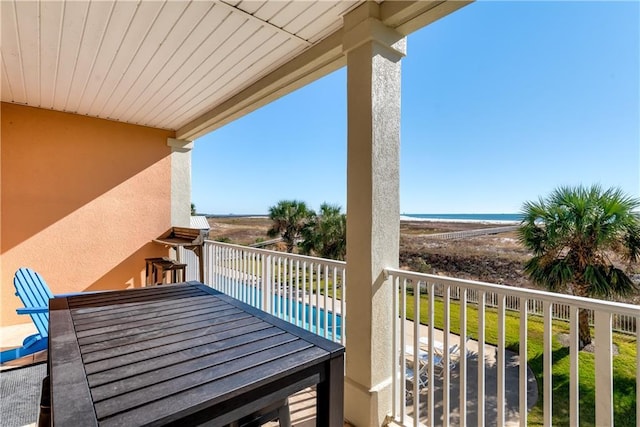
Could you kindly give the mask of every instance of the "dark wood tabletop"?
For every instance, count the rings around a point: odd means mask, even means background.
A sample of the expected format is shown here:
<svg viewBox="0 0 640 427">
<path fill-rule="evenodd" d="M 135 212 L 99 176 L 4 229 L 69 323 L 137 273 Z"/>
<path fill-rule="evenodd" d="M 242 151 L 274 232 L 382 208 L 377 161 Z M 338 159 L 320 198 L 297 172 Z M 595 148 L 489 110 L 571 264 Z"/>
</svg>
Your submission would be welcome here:
<svg viewBox="0 0 640 427">
<path fill-rule="evenodd" d="M 225 425 L 273 404 L 300 390 L 317 384 L 317 426 L 343 426 L 344 347 L 295 326 L 196 282 L 183 284 L 55 298 L 50 301 L 49 356 L 52 419 L 55 426 L 73 426 L 200 425 Z"/>
</svg>

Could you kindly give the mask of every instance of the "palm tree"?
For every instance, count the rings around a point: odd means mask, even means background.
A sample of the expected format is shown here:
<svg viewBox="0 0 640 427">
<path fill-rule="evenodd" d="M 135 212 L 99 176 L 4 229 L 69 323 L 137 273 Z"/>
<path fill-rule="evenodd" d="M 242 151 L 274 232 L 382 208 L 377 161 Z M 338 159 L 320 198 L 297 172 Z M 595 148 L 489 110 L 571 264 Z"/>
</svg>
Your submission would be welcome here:
<svg viewBox="0 0 640 427">
<path fill-rule="evenodd" d="M 303 229 L 302 234 L 303 240 L 300 245 L 300 249 L 303 254 L 314 255 L 329 259 L 344 260 L 346 253 L 346 215 L 341 213 L 341 208 L 340 206 L 323 203 L 320 208 L 320 212 L 309 222 L 308 226 Z"/>
<path fill-rule="evenodd" d="M 604 191 L 598 184 L 590 187 L 561 187 L 552 192 L 547 198 L 525 203 L 522 210 L 523 218 L 518 232 L 520 243 L 533 252 L 533 256 L 525 265 L 524 270 L 534 282 L 554 291 L 565 291 L 577 296 L 609 298 L 614 295 L 624 296 L 638 290 L 637 286 L 623 270 L 614 264 L 611 258 L 614 254 L 629 262 L 637 262 L 640 256 L 640 216 L 637 210 L 640 205 L 640 199 L 632 198 L 615 188 Z M 591 342 L 588 311 L 581 308 L 579 316 L 579 327 L 580 349 Z"/>
<path fill-rule="evenodd" d="M 269 208 L 269 216 L 273 223 L 267 234 L 272 238 L 280 235 L 286 244 L 288 253 L 292 253 L 297 240 L 300 238 L 302 230 L 307 224 L 315 212 L 309 210 L 304 202 L 295 200 L 282 200 L 276 205 Z"/>
</svg>

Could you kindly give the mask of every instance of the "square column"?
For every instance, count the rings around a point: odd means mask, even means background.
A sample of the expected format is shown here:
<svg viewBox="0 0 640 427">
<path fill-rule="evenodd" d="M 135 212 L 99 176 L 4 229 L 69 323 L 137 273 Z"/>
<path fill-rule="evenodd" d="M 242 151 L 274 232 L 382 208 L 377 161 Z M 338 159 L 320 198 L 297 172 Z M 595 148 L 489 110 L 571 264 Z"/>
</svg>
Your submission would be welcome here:
<svg viewBox="0 0 640 427">
<path fill-rule="evenodd" d="M 399 266 L 399 179 L 401 58 L 405 55 L 406 40 L 379 20 L 379 5 L 368 1 L 345 17 L 344 48 L 347 58 L 348 128 L 347 181 L 347 275 L 349 283 L 346 298 L 348 306 L 346 332 L 345 418 L 359 426 L 381 426 L 391 411 L 391 375 L 393 355 L 392 340 L 392 304 L 394 293 L 392 283 L 384 278 L 383 268 Z"/>
<path fill-rule="evenodd" d="M 193 147 L 193 141 L 180 140 L 169 138 L 167 144 L 171 149 L 171 226 L 182 227 L 190 227 L 191 203 L 191 151 Z"/>
</svg>

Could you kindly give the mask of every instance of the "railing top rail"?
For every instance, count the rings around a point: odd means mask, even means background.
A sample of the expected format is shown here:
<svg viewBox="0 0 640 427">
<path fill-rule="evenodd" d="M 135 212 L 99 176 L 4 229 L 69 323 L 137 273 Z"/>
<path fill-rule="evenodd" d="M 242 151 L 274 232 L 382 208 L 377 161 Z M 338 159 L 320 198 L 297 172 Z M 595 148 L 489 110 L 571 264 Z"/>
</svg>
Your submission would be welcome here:
<svg viewBox="0 0 640 427">
<path fill-rule="evenodd" d="M 223 247 L 228 247 L 251 252 L 260 253 L 267 255 L 273 255 L 286 258 L 308 262 L 317 263 L 321 263 L 321 264 L 339 268 L 346 268 L 346 262 L 310 256 L 295 254 L 264 249 L 227 243 L 220 242 L 212 240 L 205 240 L 206 243 Z"/>
<path fill-rule="evenodd" d="M 470 280 L 453 278 L 414 272 L 392 268 L 384 269 L 386 276 L 393 275 L 417 281 L 427 281 L 438 284 L 458 286 L 483 291 L 541 300 L 547 301 L 552 303 L 567 304 L 595 310 L 640 317 L 640 306 L 624 303 L 607 301 L 562 294 L 539 290 L 514 287 Z"/>
</svg>

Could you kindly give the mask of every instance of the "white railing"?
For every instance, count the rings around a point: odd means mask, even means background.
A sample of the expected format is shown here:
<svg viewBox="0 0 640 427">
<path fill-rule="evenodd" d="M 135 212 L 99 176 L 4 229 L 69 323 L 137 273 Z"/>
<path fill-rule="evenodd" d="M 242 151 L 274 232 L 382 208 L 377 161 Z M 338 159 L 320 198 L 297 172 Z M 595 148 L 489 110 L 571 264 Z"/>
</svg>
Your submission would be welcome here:
<svg viewBox="0 0 640 427">
<path fill-rule="evenodd" d="M 175 259 L 180 263 L 188 264 L 185 270 L 185 274 L 184 281 L 199 281 L 199 264 L 200 260 L 194 251 L 185 248 L 180 246 L 175 249 Z"/>
<path fill-rule="evenodd" d="M 211 241 L 204 241 L 204 283 L 246 303 L 336 342 L 345 343 L 345 329 L 346 311 L 345 304 L 346 262 L 291 254 Z"/>
<path fill-rule="evenodd" d="M 630 334 L 636 334 L 636 317 L 618 313 L 614 313 L 612 320 L 612 327 L 614 331 Z M 557 320 L 570 321 L 570 305 L 557 302 L 552 304 L 552 318 Z M 529 300 L 527 307 L 528 314 L 542 316 L 544 313 L 544 303 L 540 300 Z M 521 299 L 518 295 L 511 294 L 506 296 L 505 301 L 505 309 L 511 311 L 519 311 Z M 498 293 L 492 292 L 488 292 L 484 295 L 486 307 L 497 308 L 500 297 Z M 466 292 L 467 303 L 472 304 L 478 304 L 480 292 L 471 289 Z M 445 287 L 437 284 L 434 288 L 434 292 L 437 297 L 443 297 Z M 454 300 L 460 300 L 459 288 L 454 288 L 450 290 L 450 298 Z M 592 326 L 594 325 L 594 312 L 589 309 L 589 321 Z"/>
<path fill-rule="evenodd" d="M 613 342 L 612 317 L 622 315 L 636 320 L 640 318 L 640 307 L 552 293 L 410 272 L 387 268 L 386 273 L 398 291 L 394 303 L 394 335 L 392 350 L 394 355 L 393 384 L 393 418 L 405 425 L 504 425 L 509 422 L 527 426 L 528 412 L 535 402 L 529 401 L 528 394 L 538 395 L 529 388 L 536 383 L 527 365 L 529 344 L 533 345 L 528 330 L 530 304 L 543 304 L 543 342 L 535 345 L 542 347 L 542 382 L 537 386 L 542 388 L 542 424 L 552 426 L 553 384 L 553 339 L 555 332 L 552 317 L 553 304 L 567 305 L 570 319 L 568 326 L 569 392 L 566 425 L 579 426 L 581 409 L 579 397 L 578 317 L 580 309 L 590 309 L 594 314 L 594 344 L 595 384 L 586 385 L 595 388 L 595 412 L 595 426 L 611 426 L 614 422 Z M 506 298 L 519 299 L 519 314 L 516 325 L 507 326 Z M 634 346 L 635 360 L 636 390 L 640 390 L 640 338 L 638 333 Z M 518 354 L 506 352 L 505 337 L 507 333 L 518 334 Z M 487 295 L 495 295 L 496 309 L 491 311 L 491 321 L 487 320 Z M 408 309 L 417 320 L 426 308 L 426 324 L 408 321 Z M 468 294 L 477 293 L 477 304 L 468 304 Z M 640 399 L 636 399 L 636 419 L 640 420 Z M 469 319 L 477 314 L 477 323 L 468 329 Z M 494 334 L 491 345 L 486 343 L 488 331 Z M 452 355 L 447 349 L 457 346 Z M 489 387 L 488 375 L 490 371 L 492 380 Z M 436 286 L 442 289 L 437 297 Z M 452 301 L 453 294 L 459 301 Z"/>
</svg>

